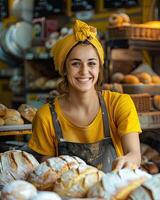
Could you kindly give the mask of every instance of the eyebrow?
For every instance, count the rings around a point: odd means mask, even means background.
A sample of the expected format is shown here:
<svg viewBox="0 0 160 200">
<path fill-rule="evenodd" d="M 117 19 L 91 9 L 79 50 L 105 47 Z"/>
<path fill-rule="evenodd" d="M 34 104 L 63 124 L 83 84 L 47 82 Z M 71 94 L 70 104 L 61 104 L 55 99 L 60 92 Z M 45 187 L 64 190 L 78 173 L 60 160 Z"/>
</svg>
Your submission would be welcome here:
<svg viewBox="0 0 160 200">
<path fill-rule="evenodd" d="M 78 60 L 76 61 L 81 61 L 81 59 L 75 58 L 71 59 L 68 61 L 73 61 Z M 88 61 L 92 61 L 93 60 L 97 61 L 97 59 L 95 58 L 92 58 L 88 59 Z"/>
</svg>

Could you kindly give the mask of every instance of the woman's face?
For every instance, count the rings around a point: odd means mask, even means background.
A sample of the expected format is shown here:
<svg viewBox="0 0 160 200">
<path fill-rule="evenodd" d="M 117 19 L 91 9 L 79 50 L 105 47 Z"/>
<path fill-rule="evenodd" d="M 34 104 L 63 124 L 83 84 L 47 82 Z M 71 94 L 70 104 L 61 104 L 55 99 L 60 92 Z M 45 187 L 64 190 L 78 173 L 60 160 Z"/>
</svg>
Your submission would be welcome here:
<svg viewBox="0 0 160 200">
<path fill-rule="evenodd" d="M 92 45 L 80 44 L 73 48 L 73 49 L 70 53 L 66 61 L 66 67 L 67 77 L 69 85 L 69 88 L 72 89 L 76 90 L 80 92 L 86 92 L 90 90 L 94 90 L 96 88 L 94 87 L 98 79 L 99 73 L 99 69 L 100 63 L 99 58 L 96 51 Z"/>
</svg>

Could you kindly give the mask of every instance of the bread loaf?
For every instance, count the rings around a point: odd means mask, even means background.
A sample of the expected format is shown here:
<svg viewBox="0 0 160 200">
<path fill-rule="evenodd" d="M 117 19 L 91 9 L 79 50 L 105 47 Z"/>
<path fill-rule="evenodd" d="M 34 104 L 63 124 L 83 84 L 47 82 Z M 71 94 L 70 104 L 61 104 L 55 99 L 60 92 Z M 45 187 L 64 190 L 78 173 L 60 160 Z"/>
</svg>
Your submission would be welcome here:
<svg viewBox="0 0 160 200">
<path fill-rule="evenodd" d="M 0 154 L 0 185 L 4 185 L 13 181 L 14 180 L 26 180 L 28 176 L 34 169 L 36 167 L 39 165 L 38 161 L 30 154 L 26 152 L 19 150 L 11 150 Z"/>
<path fill-rule="evenodd" d="M 52 190 L 55 182 L 64 172 L 72 168 L 77 168 L 81 165 L 86 165 L 86 163 L 82 160 L 79 158 L 75 156 L 71 157 L 73 156 L 64 155 L 64 156 L 55 157 L 51 158 L 37 166 L 33 172 L 29 174 L 28 178 L 27 180 L 33 184 L 40 190 L 48 190 L 46 191 Z"/>
<path fill-rule="evenodd" d="M 77 168 L 70 169 L 62 174 L 60 178 L 56 180 L 54 187 L 54 191 L 63 197 L 70 197 L 81 198 L 86 197 L 88 191 L 95 183 L 99 182 L 104 174 L 103 172 L 94 167 L 87 165 L 82 165 Z"/>
<path fill-rule="evenodd" d="M 5 123 L 4 119 L 0 117 L 0 126 L 3 126 Z"/>
<path fill-rule="evenodd" d="M 24 120 L 20 117 L 15 115 L 16 116 L 9 117 L 5 117 L 4 121 L 5 125 L 23 125 L 24 124 Z"/>
<path fill-rule="evenodd" d="M 146 180 L 152 177 L 152 176 L 147 173 L 143 171 L 138 169 L 134 170 L 129 169 L 125 168 L 127 169 L 122 169 L 117 172 L 113 172 L 105 174 L 102 178 L 100 182 L 96 183 L 92 188 L 90 188 L 87 196 L 91 198 L 103 198 L 106 200 L 114 199 L 118 200 L 122 200 L 126 199 L 127 195 L 132 191 L 139 186 Z"/>
<path fill-rule="evenodd" d="M 125 75 L 124 79 L 122 81 L 123 83 L 130 84 L 140 84 L 140 82 L 138 78 L 134 75 L 127 74 L 129 75 Z"/>
<path fill-rule="evenodd" d="M 6 112 L 5 117 L 4 115 L 4 119 L 16 116 L 19 117 L 21 117 L 20 113 L 18 111 L 14 109 L 7 109 Z"/>
<path fill-rule="evenodd" d="M 41 191 L 42 192 L 38 192 L 38 194 L 34 197 L 29 200 L 61 200 L 61 197 L 57 194 L 53 192 Z"/>
<path fill-rule="evenodd" d="M 4 200 L 28 200 L 33 197 L 37 195 L 37 191 L 35 187 L 31 184 L 25 181 L 21 180 L 17 180 L 15 181 L 11 181 L 13 182 L 9 183 L 3 187 L 1 194 L 1 199 Z"/>
<path fill-rule="evenodd" d="M 142 72 L 140 73 L 139 73 L 136 75 L 141 83 L 148 84 L 152 83 L 152 79 L 151 75 L 146 72 Z"/>
<path fill-rule="evenodd" d="M 3 117 L 6 113 L 7 107 L 5 105 L 1 104 L 0 105 L 0 117 Z"/>
<path fill-rule="evenodd" d="M 21 104 L 18 109 L 18 110 L 23 118 L 29 121 L 29 122 L 33 122 L 32 121 L 37 111 L 37 108 L 34 107 L 26 104 Z"/>
</svg>

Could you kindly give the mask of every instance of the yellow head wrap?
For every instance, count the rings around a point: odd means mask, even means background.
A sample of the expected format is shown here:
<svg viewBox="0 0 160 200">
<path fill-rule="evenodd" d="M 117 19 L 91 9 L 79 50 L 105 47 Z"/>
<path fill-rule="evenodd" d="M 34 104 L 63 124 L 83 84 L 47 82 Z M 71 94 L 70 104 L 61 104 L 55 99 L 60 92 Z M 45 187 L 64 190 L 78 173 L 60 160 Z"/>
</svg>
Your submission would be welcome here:
<svg viewBox="0 0 160 200">
<path fill-rule="evenodd" d="M 57 41 L 52 48 L 52 50 L 51 51 L 54 58 L 55 69 L 59 71 L 60 74 L 62 74 L 63 69 L 65 60 L 67 55 L 72 48 L 73 47 L 80 41 L 88 40 L 97 50 L 98 54 L 102 64 L 104 63 L 104 52 L 101 44 L 97 38 L 96 36 L 97 32 L 95 27 L 87 25 L 87 24 L 79 20 L 76 20 L 73 29 L 73 34 L 68 35 L 65 37 Z"/>
</svg>

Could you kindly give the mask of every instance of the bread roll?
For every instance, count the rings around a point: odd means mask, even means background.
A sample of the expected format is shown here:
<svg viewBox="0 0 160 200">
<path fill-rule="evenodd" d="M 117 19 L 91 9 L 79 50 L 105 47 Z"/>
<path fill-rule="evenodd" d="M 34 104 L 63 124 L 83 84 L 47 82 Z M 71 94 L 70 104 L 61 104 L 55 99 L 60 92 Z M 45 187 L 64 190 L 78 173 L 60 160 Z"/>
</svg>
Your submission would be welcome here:
<svg viewBox="0 0 160 200">
<path fill-rule="evenodd" d="M 139 73 L 136 75 L 141 83 L 148 84 L 152 83 L 152 79 L 151 75 L 146 72 L 141 72 L 143 73 Z"/>
<path fill-rule="evenodd" d="M 41 191 L 43 192 L 38 192 L 38 194 L 34 197 L 29 200 L 61 200 L 60 196 L 57 194 L 53 192 Z"/>
<path fill-rule="evenodd" d="M 34 169 L 36 167 L 39 165 L 38 161 L 30 154 L 26 152 L 19 150 L 11 150 L 0 154 L 0 185 L 4 185 L 13 181 L 14 180 L 23 179 L 21 180 L 26 180 L 28 176 Z"/>
<path fill-rule="evenodd" d="M 46 191 L 52 190 L 55 182 L 61 175 L 64 172 L 72 168 L 77 168 L 81 165 L 86 165 L 86 163 L 82 160 L 79 158 L 75 156 L 71 157 L 73 156 L 64 155 L 64 156 L 55 157 L 51 158 L 46 161 L 42 163 L 37 167 L 35 169 L 32 173 L 30 173 L 28 178 L 27 180 L 33 184 L 40 190 L 48 190 Z"/>
<path fill-rule="evenodd" d="M 29 120 L 27 121 L 32 122 L 33 119 L 37 111 L 37 108 L 34 107 L 26 104 L 21 104 L 18 109 L 18 110 L 24 119 Z"/>
<path fill-rule="evenodd" d="M 3 117 L 6 113 L 7 107 L 5 105 L 1 104 L 0 105 L 0 117 Z"/>
<path fill-rule="evenodd" d="M 24 124 L 24 120 L 20 117 L 15 115 L 16 116 L 9 117 L 5 117 L 4 121 L 5 123 L 5 125 L 23 125 Z"/>
<path fill-rule="evenodd" d="M 14 109 L 8 109 L 7 108 L 6 113 L 4 117 L 4 119 L 9 118 L 14 116 L 21 117 L 20 113 L 18 111 Z"/>
<path fill-rule="evenodd" d="M 138 78 L 134 75 L 127 74 L 129 75 L 126 75 L 122 81 L 124 82 L 122 83 L 131 84 L 139 84 L 140 82 Z"/>
<path fill-rule="evenodd" d="M 152 83 L 156 84 L 160 84 L 160 76 L 155 75 L 153 76 L 152 77 Z"/>
<path fill-rule="evenodd" d="M 119 72 L 117 72 L 113 74 L 111 79 L 113 83 L 120 83 L 124 78 L 124 74 Z"/>
<path fill-rule="evenodd" d="M 5 123 L 4 119 L 0 117 L 0 126 L 3 126 Z"/>
<path fill-rule="evenodd" d="M 21 180 L 15 180 L 17 181 L 12 181 L 12 182 L 8 184 L 3 187 L 1 195 L 1 199 L 6 200 L 28 200 L 33 197 L 37 195 L 37 191 L 35 187 L 31 184 L 25 181 Z"/>
<path fill-rule="evenodd" d="M 121 16 L 118 14 L 115 13 L 111 15 L 108 20 L 109 24 L 109 26 L 114 26 L 112 27 L 117 26 L 121 26 L 123 22 L 123 20 L 122 16 Z"/>
<path fill-rule="evenodd" d="M 153 104 L 156 109 L 160 110 L 160 95 L 155 95 L 153 98 Z"/>
<path fill-rule="evenodd" d="M 130 17 L 125 13 L 119 13 L 119 14 L 123 19 L 123 23 L 127 23 L 130 24 Z"/>
<path fill-rule="evenodd" d="M 127 195 L 132 191 L 139 186 L 146 180 L 152 177 L 152 176 L 147 173 L 143 171 L 138 169 L 134 170 L 129 169 L 125 168 L 126 169 L 122 169 L 117 172 L 113 172 L 105 174 L 102 178 L 100 182 L 97 182 L 94 186 L 89 189 L 87 196 L 91 198 L 96 198 L 113 199 L 122 200 L 126 199 Z"/>
<path fill-rule="evenodd" d="M 70 197 L 81 198 L 86 197 L 88 191 L 95 183 L 99 182 L 104 174 L 103 172 L 98 170 L 97 168 L 87 165 L 82 165 L 77 168 L 70 169 L 62 174 L 60 178 L 56 180 L 54 187 L 54 191 L 63 197 Z"/>
</svg>

